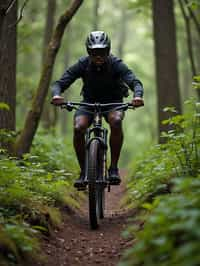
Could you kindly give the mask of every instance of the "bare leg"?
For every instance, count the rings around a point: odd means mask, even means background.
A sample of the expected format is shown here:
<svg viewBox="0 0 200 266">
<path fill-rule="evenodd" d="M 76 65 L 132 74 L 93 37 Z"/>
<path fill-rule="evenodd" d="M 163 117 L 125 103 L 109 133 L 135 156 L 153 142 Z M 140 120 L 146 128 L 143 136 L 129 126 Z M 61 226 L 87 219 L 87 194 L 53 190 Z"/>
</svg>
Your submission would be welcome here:
<svg viewBox="0 0 200 266">
<path fill-rule="evenodd" d="M 111 157 L 111 168 L 117 168 L 121 150 L 123 142 L 123 132 L 122 127 L 123 113 L 118 111 L 117 111 L 110 113 L 108 117 L 108 121 L 110 125 L 111 132 L 110 139 Z"/>
<path fill-rule="evenodd" d="M 74 136 L 73 141 L 74 147 L 79 164 L 82 172 L 84 172 L 85 160 L 85 132 L 86 130 L 89 126 L 89 120 L 87 116 L 81 115 L 83 116 L 79 116 L 75 117 L 74 122 Z"/>
</svg>

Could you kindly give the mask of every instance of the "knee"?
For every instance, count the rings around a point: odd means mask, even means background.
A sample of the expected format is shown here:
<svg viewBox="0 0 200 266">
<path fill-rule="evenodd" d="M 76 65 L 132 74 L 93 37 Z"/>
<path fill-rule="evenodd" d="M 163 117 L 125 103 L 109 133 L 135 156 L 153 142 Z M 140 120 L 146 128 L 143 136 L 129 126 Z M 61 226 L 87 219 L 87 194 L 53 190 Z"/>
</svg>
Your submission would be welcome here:
<svg viewBox="0 0 200 266">
<path fill-rule="evenodd" d="M 122 118 L 119 116 L 112 116 L 111 118 L 110 116 L 109 122 L 111 129 L 121 129 L 122 127 Z"/>
<path fill-rule="evenodd" d="M 86 130 L 88 127 L 88 121 L 85 119 L 76 119 L 74 122 L 74 133 L 79 135 L 80 134 L 85 134 Z"/>
<path fill-rule="evenodd" d="M 77 134 L 84 134 L 86 131 L 87 127 L 84 126 L 86 125 L 79 124 L 75 124 L 74 127 L 74 133 Z"/>
</svg>

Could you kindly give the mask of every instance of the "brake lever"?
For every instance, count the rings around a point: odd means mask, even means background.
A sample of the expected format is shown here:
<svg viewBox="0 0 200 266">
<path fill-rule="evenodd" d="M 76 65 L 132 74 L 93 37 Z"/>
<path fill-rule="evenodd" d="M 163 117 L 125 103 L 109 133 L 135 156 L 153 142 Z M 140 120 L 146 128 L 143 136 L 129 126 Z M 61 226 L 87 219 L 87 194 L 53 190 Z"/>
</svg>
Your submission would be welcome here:
<svg viewBox="0 0 200 266">
<path fill-rule="evenodd" d="M 66 107 L 66 109 L 70 112 L 73 110 L 74 106 L 71 102 L 67 102 Z"/>
</svg>

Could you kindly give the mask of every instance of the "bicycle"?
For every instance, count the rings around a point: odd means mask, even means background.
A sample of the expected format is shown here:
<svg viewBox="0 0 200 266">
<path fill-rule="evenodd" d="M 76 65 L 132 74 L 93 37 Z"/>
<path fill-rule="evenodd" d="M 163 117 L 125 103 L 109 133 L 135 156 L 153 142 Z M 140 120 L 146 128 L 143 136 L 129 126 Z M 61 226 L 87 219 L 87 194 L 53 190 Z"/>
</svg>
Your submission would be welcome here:
<svg viewBox="0 0 200 266">
<path fill-rule="evenodd" d="M 89 204 L 89 215 L 90 225 L 91 229 L 97 229 L 100 223 L 100 219 L 104 219 L 105 199 L 105 188 L 107 187 L 109 193 L 111 184 L 108 177 L 107 160 L 107 147 L 108 149 L 107 140 L 108 130 L 102 126 L 102 118 L 103 114 L 116 110 L 121 110 L 125 111 L 130 108 L 131 109 L 135 109 L 131 103 L 106 103 L 108 104 L 77 102 L 65 102 L 59 105 L 62 109 L 64 108 L 71 112 L 74 109 L 78 110 L 82 106 L 88 107 L 91 110 L 86 112 L 91 113 L 94 115 L 92 127 L 88 128 L 86 132 L 85 140 L 86 145 L 85 174 L 85 178 L 84 182 L 87 188 L 88 185 Z M 103 111 L 102 108 L 112 108 L 108 111 Z"/>
</svg>

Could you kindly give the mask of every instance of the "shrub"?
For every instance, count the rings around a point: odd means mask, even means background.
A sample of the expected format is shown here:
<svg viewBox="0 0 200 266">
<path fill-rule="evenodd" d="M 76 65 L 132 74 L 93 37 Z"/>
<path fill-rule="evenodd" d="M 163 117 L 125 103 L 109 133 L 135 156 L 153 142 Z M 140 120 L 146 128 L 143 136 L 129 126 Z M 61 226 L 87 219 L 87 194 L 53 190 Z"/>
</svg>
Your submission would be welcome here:
<svg viewBox="0 0 200 266">
<path fill-rule="evenodd" d="M 193 100 L 191 100 L 186 102 L 187 110 L 188 112 L 184 115 L 173 115 L 163 123 L 173 125 L 173 129 L 167 132 L 163 132 L 163 137 L 167 138 L 167 144 L 157 145 L 151 148 L 143 158 L 137 162 L 135 168 L 131 173 L 128 179 L 128 183 L 127 187 L 128 191 L 127 197 L 123 201 L 131 208 L 140 206 L 144 202 L 160 193 L 169 192 L 171 185 L 171 180 L 173 177 L 192 176 L 197 176 L 200 171 L 200 118 L 199 103 L 195 104 Z M 173 109 L 167 107 L 166 110 L 173 114 Z"/>
<path fill-rule="evenodd" d="M 72 157 L 71 152 L 65 153 L 66 150 L 71 149 L 69 144 L 64 144 L 62 140 L 51 136 L 47 136 L 43 134 L 39 134 L 34 141 L 33 148 L 30 154 L 26 154 L 22 160 L 10 157 L 2 150 L 0 156 L 0 259 L 5 262 L 9 260 L 13 263 L 20 263 L 21 258 L 26 258 L 32 254 L 36 254 L 38 246 L 37 236 L 39 231 L 48 235 L 52 227 L 58 227 L 61 223 L 61 216 L 59 208 L 67 205 L 71 207 L 79 207 L 78 199 L 80 198 L 73 187 L 73 180 L 77 173 L 75 161 Z"/>
<path fill-rule="evenodd" d="M 189 177 L 174 179 L 174 187 L 171 195 L 165 195 L 157 197 L 152 204 L 144 204 L 144 208 L 149 210 L 150 215 L 146 216 L 146 220 L 143 229 L 136 228 L 136 226 L 129 228 L 127 232 L 129 236 L 131 235 L 137 240 L 135 245 L 124 254 L 124 262 L 119 265 L 128 266 L 140 265 L 149 266 L 164 266 L 179 265 L 183 266 L 194 265 L 199 265 L 200 257 L 199 251 L 200 247 L 200 231 L 199 227 L 200 221 L 200 197 L 199 193 L 200 185 L 200 176 L 195 178 Z M 144 221 L 144 215 L 140 218 Z"/>
<path fill-rule="evenodd" d="M 199 265 L 200 259 L 199 251 L 200 247 L 200 233 L 199 229 L 200 219 L 200 198 L 199 194 L 200 184 L 200 118 L 199 104 L 195 104 L 194 101 L 187 101 L 187 113 L 183 116 L 177 115 L 172 116 L 163 122 L 172 126 L 171 130 L 162 134 L 168 140 L 165 145 L 158 146 L 154 148 L 148 157 L 137 166 L 135 174 L 135 179 L 129 183 L 128 187 L 129 195 L 126 201 L 131 206 L 138 207 L 147 211 L 142 211 L 139 220 L 135 221 L 134 225 L 128 228 L 124 234 L 136 238 L 136 244 L 125 253 L 120 266 L 137 266 L 141 265 L 148 266 L 166 266 L 177 265 L 186 266 L 190 265 L 194 266 Z M 171 192 L 163 195 L 163 186 L 165 187 L 164 192 Z M 173 111 L 173 109 L 167 107 L 166 111 Z M 143 228 L 136 224 L 144 224 Z M 166 190 L 166 187 L 170 185 L 170 189 Z M 149 195 L 151 195 L 151 201 L 149 201 Z"/>
</svg>

